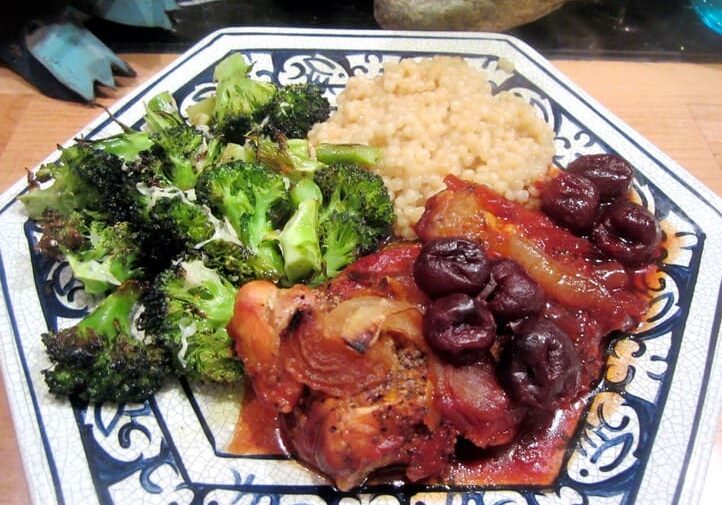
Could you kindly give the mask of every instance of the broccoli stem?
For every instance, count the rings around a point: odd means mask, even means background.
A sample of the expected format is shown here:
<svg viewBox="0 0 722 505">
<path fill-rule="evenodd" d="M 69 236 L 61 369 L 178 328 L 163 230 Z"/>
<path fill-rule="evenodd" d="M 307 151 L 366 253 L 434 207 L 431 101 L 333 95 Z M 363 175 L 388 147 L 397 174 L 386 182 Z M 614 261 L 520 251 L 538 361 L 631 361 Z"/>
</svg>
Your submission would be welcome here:
<svg viewBox="0 0 722 505">
<path fill-rule="evenodd" d="M 321 143 L 316 148 L 316 157 L 318 161 L 328 165 L 337 164 L 350 164 L 368 167 L 376 165 L 381 160 L 382 151 L 380 148 L 359 144 L 335 144 Z"/>
<path fill-rule="evenodd" d="M 131 162 L 137 159 L 141 152 L 151 148 L 153 144 L 149 136 L 146 132 L 139 132 L 134 131 L 130 132 L 126 132 L 93 142 L 93 146 L 118 157 L 127 162 Z"/>
<path fill-rule="evenodd" d="M 318 230 L 319 210 L 319 199 L 309 198 L 300 202 L 296 211 L 286 224 L 279 237 L 279 243 L 283 254 L 285 275 L 291 283 L 295 283 L 307 278 L 321 270 L 321 253 Z"/>
<path fill-rule="evenodd" d="M 130 282 L 125 284 L 123 289 L 116 290 L 114 294 L 102 300 L 91 313 L 78 323 L 77 327 L 80 332 L 90 329 L 112 340 L 120 334 L 131 335 L 131 328 L 130 315 L 142 292 L 139 283 L 134 282 Z"/>
</svg>

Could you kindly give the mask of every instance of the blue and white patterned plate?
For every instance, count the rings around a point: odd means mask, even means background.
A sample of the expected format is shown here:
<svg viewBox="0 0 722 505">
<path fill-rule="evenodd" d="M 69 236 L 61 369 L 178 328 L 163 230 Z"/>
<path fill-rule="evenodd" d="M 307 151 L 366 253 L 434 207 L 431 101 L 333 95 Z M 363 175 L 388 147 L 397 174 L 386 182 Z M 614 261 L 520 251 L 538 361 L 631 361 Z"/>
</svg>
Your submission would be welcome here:
<svg viewBox="0 0 722 505">
<path fill-rule="evenodd" d="M 212 89 L 211 76 L 215 63 L 234 50 L 256 62 L 253 71 L 258 77 L 282 83 L 311 80 L 323 85 L 332 103 L 350 75 L 376 75 L 388 60 L 437 54 L 460 55 L 489 74 L 495 90 L 510 90 L 527 99 L 556 131 L 557 162 L 561 167 L 580 153 L 617 152 L 639 169 L 634 188 L 643 202 L 658 215 L 675 244 L 651 290 L 655 293 L 650 317 L 641 329 L 614 345 L 603 384 L 579 426 L 558 478 L 551 488 L 431 488 L 393 484 L 363 488 L 360 492 L 338 493 L 320 477 L 288 458 L 235 456 L 225 451 L 238 415 L 240 391 L 196 387 L 183 382 L 174 383 L 143 405 L 72 405 L 49 396 L 40 372 L 48 366 L 39 336 L 45 330 L 70 324 L 84 313 L 87 301 L 65 265 L 49 262 L 32 251 L 39 232 L 27 219 L 15 197 L 26 189 L 22 180 L 0 199 L 0 277 L 4 310 L 0 322 L 2 369 L 34 503 L 94 503 L 330 505 L 439 503 L 456 504 L 656 504 L 696 502 L 720 405 L 722 377 L 718 341 L 722 311 L 721 281 L 722 219 L 720 200 L 680 167 L 567 80 L 530 47 L 508 36 L 483 34 L 263 29 L 225 29 L 209 36 L 111 110 L 121 122 L 139 127 L 145 99 L 169 89 L 183 109 Z M 90 124 L 81 134 L 95 138 L 117 132 L 119 127 L 105 116 Z"/>
</svg>

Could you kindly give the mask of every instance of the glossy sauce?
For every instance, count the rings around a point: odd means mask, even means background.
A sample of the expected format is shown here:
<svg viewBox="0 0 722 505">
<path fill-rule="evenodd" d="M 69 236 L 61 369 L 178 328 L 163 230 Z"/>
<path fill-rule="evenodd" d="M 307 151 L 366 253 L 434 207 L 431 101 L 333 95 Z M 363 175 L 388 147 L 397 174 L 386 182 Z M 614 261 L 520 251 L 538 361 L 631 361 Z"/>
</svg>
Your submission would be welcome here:
<svg viewBox="0 0 722 505">
<path fill-rule="evenodd" d="M 521 236 L 540 257 L 565 273 L 557 277 L 571 283 L 571 289 L 590 287 L 596 290 L 582 291 L 584 299 L 571 305 L 550 295 L 544 310 L 545 317 L 552 320 L 570 336 L 582 361 L 582 385 L 574 401 L 544 418 L 528 415 L 521 433 L 511 444 L 481 450 L 467 442 L 460 442 L 449 466 L 435 483 L 453 485 L 550 485 L 557 476 L 567 454 L 569 440 L 573 436 L 588 403 L 602 377 L 611 332 L 621 329 L 632 330 L 637 326 L 648 306 L 650 287 L 656 285 L 657 268 L 652 265 L 633 271 L 599 256 L 598 251 L 586 240 L 572 235 L 553 224 L 546 216 L 500 197 L 486 188 L 451 178 L 446 181 L 451 193 L 432 198 L 416 231 L 422 239 L 438 236 L 463 236 L 484 243 L 491 258 L 507 257 L 515 239 Z M 403 243 L 389 246 L 381 253 L 361 258 L 324 289 L 340 301 L 363 293 L 408 301 L 421 307 L 429 301 L 413 282 L 412 265 L 420 250 L 419 244 Z M 265 410 L 250 393 L 246 398 L 230 450 L 239 454 L 283 454 L 275 415 Z M 549 293 L 566 287 L 548 284 Z"/>
<path fill-rule="evenodd" d="M 233 438 L 227 449 L 231 453 L 241 455 L 287 455 L 281 439 L 277 414 L 271 409 L 258 400 L 248 380 L 245 384 L 243 399 Z"/>
</svg>

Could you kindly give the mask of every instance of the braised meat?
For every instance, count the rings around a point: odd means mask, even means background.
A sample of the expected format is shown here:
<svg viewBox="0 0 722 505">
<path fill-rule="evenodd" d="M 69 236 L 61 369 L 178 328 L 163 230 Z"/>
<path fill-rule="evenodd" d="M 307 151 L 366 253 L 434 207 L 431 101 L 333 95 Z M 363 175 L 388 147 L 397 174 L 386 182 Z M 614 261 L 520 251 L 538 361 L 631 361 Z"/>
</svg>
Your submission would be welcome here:
<svg viewBox="0 0 722 505">
<path fill-rule="evenodd" d="M 601 373 L 607 334 L 617 330 L 630 330 L 638 324 L 647 306 L 644 292 L 636 288 L 636 273 L 605 255 L 586 238 L 574 235 L 541 213 L 506 200 L 486 188 L 448 177 L 446 190 L 430 198 L 416 230 L 423 243 L 398 243 L 358 260 L 333 281 L 316 288 L 299 285 L 285 290 L 263 280 L 246 284 L 238 291 L 234 316 L 228 327 L 258 400 L 276 416 L 285 447 L 293 455 L 329 477 L 341 491 L 362 484 L 373 472 L 390 467 L 402 470 L 409 481 L 460 482 L 548 483 L 562 462 L 565 443 Z"/>
<path fill-rule="evenodd" d="M 521 416 L 505 415 L 515 404 L 500 388 L 490 362 L 458 368 L 438 360 L 425 343 L 422 332 L 423 295 L 413 283 L 410 270 L 420 247 L 411 244 L 391 247 L 358 262 L 330 284 L 314 290 L 302 285 L 283 290 L 264 280 L 245 284 L 238 293 L 234 317 L 229 327 L 258 398 L 278 412 L 285 444 L 294 455 L 330 477 L 339 489 L 347 490 L 363 482 L 376 469 L 400 465 L 410 481 L 439 476 L 448 468 L 458 434 L 464 435 L 482 447 L 507 443 L 513 438 Z"/>
</svg>

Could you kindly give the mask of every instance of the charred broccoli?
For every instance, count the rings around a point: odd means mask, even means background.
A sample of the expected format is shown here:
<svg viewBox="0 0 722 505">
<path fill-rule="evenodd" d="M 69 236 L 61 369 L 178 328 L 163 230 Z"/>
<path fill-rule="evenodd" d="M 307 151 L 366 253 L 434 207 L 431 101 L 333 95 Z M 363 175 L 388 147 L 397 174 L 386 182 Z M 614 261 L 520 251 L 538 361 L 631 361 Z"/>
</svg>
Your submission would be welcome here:
<svg viewBox="0 0 722 505">
<path fill-rule="evenodd" d="M 237 234 L 241 243 L 250 253 L 249 264 L 256 277 L 277 280 L 283 278 L 283 262 L 276 238 L 276 230 L 282 226 L 290 213 L 290 202 L 287 188 L 288 182 L 282 175 L 260 164 L 237 161 L 212 167 L 204 172 L 199 179 L 196 190 L 198 200 L 209 207 L 219 219 L 227 219 Z"/>
<path fill-rule="evenodd" d="M 191 123 L 198 125 L 207 122 L 214 131 L 222 135 L 226 141 L 243 144 L 246 135 L 263 119 L 268 105 L 271 101 L 276 92 L 276 86 L 272 83 L 251 79 L 249 76 L 252 66 L 246 62 L 240 53 L 234 53 L 218 63 L 213 74 L 216 82 L 216 93 L 188 109 L 188 113 Z"/>
<path fill-rule="evenodd" d="M 280 132 L 288 138 L 305 138 L 315 123 L 325 121 L 330 115 L 330 104 L 324 96 L 320 87 L 312 83 L 296 83 L 279 87 L 266 109 L 266 116 L 264 120 L 264 131 L 269 134 Z"/>
<path fill-rule="evenodd" d="M 321 88 L 313 83 L 299 83 L 277 86 L 271 83 L 253 79 L 249 76 L 252 66 L 247 63 L 239 53 L 234 53 L 221 61 L 217 66 L 214 73 L 216 84 L 215 93 L 189 108 L 188 115 L 191 122 L 196 125 L 206 125 L 223 136 L 226 141 L 243 144 L 247 136 L 262 133 L 270 136 L 281 135 L 287 138 L 305 138 L 314 124 L 326 120 L 330 113 L 330 104 L 324 96 Z"/>
<path fill-rule="evenodd" d="M 105 214 L 106 208 L 101 189 L 95 184 L 93 172 L 110 172 L 118 170 L 122 167 L 122 160 L 117 156 L 95 148 L 91 143 L 83 142 L 63 149 L 58 160 L 41 166 L 34 175 L 29 175 L 30 190 L 19 198 L 29 215 L 33 219 L 41 218 L 46 211 L 51 210 L 61 215 L 68 215 L 75 211 Z M 91 163 L 95 168 L 90 168 Z"/>
<path fill-rule="evenodd" d="M 237 240 L 237 238 L 229 233 L 224 236 L 224 234 L 216 234 L 213 239 L 202 244 L 195 249 L 201 256 L 204 262 L 208 267 L 217 271 L 235 285 L 238 286 L 255 278 L 254 264 L 251 252 Z"/>
<path fill-rule="evenodd" d="M 284 174 L 298 174 L 311 173 L 325 165 L 312 158 L 307 139 L 287 139 L 282 135 L 275 136 L 275 140 L 263 135 L 249 137 L 248 147 L 249 146 L 258 162 Z"/>
<path fill-rule="evenodd" d="M 188 124 L 181 115 L 173 98 L 168 92 L 163 92 L 152 98 L 146 105 L 145 125 L 150 133 L 149 139 L 152 143 L 152 148 L 148 150 L 143 158 L 136 163 L 135 170 L 150 170 L 158 179 L 158 184 L 174 186 L 182 190 L 188 190 L 194 187 L 198 176 L 206 166 L 213 164 L 220 157 L 223 146 L 217 138 L 209 139 L 199 130 Z"/>
<path fill-rule="evenodd" d="M 141 317 L 141 325 L 146 332 L 163 343 L 172 355 L 176 372 L 195 380 L 229 383 L 241 380 L 243 371 L 241 362 L 235 355 L 231 338 L 225 329 L 233 313 L 236 287 L 214 270 L 206 266 L 202 260 L 196 258 L 182 261 L 161 273 L 156 279 L 144 300 L 145 309 Z"/>
<path fill-rule="evenodd" d="M 141 244 L 139 234 L 126 222 L 110 224 L 100 221 L 86 222 L 72 217 L 68 219 L 59 218 L 54 222 L 47 222 L 40 244 L 41 249 L 55 246 L 62 257 L 66 259 L 76 279 L 82 282 L 86 292 L 93 294 L 102 294 L 112 290 L 121 285 L 126 280 L 144 278 L 145 269 L 141 260 Z"/>
<path fill-rule="evenodd" d="M 167 351 L 156 342 L 133 334 L 132 326 L 133 315 L 143 291 L 141 283 L 129 280 L 107 297 L 89 314 L 73 327 L 43 334 L 42 339 L 53 367 L 43 371 L 50 392 L 57 395 L 74 396 L 86 401 L 105 402 L 128 402 L 143 401 L 160 388 L 169 372 L 169 360 Z"/>
<path fill-rule="evenodd" d="M 59 159 L 29 176 L 30 189 L 21 199 L 30 217 L 38 222 L 43 233 L 37 247 L 45 254 L 68 263 L 89 294 L 106 296 L 92 312 L 72 328 L 48 332 L 42 336 L 53 367 L 43 372 L 51 392 L 92 401 L 135 401 L 145 399 L 159 388 L 167 375 L 180 375 L 196 380 L 231 383 L 239 380 L 244 372 L 225 327 L 232 315 L 236 288 L 246 281 L 262 277 L 279 283 L 320 282 L 333 277 L 361 254 L 372 251 L 389 235 L 394 215 L 389 195 L 380 177 L 364 169 L 379 162 L 380 150 L 366 146 L 321 144 L 314 149 L 304 137 L 315 122 L 326 120 L 330 108 L 320 89 L 311 83 L 282 86 L 250 79 L 251 67 L 238 52 L 223 60 L 215 69 L 216 93 L 187 110 L 190 123 L 183 117 L 171 93 L 160 93 L 147 102 L 142 131 L 125 128 L 121 133 L 101 140 L 81 140 L 62 150 Z"/>
</svg>

